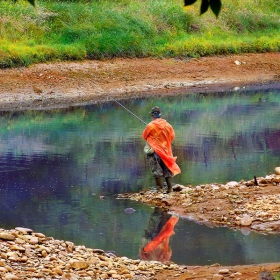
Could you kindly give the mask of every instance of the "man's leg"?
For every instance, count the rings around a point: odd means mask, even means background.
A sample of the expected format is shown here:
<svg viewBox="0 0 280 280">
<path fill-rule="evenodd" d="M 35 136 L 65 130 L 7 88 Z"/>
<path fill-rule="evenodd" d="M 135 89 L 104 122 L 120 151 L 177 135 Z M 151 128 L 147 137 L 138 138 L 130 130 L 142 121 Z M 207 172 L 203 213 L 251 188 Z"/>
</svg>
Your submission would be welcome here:
<svg viewBox="0 0 280 280">
<path fill-rule="evenodd" d="M 159 157 L 155 152 L 153 155 L 150 155 L 148 156 L 150 168 L 151 168 L 152 176 L 155 178 L 157 189 L 162 192 L 164 191 L 163 176 L 163 172 L 162 168 L 160 164 L 161 159 Z"/>
<path fill-rule="evenodd" d="M 168 189 L 167 187 L 167 193 L 173 192 L 171 191 L 173 190 L 172 187 L 171 177 L 167 177 L 165 178 L 167 185 Z"/>
<path fill-rule="evenodd" d="M 162 192 L 164 191 L 163 177 L 161 176 L 162 177 L 155 178 L 157 187 L 158 190 Z"/>
</svg>

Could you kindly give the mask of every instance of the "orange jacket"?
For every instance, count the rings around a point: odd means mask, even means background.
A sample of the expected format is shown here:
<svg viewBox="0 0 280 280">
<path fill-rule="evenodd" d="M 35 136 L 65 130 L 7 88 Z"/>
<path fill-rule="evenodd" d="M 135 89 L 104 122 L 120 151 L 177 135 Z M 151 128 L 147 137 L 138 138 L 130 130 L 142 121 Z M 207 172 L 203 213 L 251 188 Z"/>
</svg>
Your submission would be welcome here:
<svg viewBox="0 0 280 280">
<path fill-rule="evenodd" d="M 168 169 L 172 172 L 174 176 L 182 172 L 176 162 L 177 157 L 174 157 L 172 153 L 171 144 L 175 136 L 175 133 L 172 126 L 165 120 L 161 118 L 156 118 L 148 124 L 142 134 L 142 136 L 148 143 L 162 160 L 165 164 Z"/>
</svg>

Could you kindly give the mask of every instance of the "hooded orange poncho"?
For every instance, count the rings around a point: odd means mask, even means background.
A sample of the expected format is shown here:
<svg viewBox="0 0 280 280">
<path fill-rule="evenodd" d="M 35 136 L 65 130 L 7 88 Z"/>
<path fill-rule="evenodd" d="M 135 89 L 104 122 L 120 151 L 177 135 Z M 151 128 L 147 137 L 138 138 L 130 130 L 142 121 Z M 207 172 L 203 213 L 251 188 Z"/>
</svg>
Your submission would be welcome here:
<svg viewBox="0 0 280 280">
<path fill-rule="evenodd" d="M 174 176 L 182 172 L 176 162 L 177 157 L 174 157 L 172 153 L 171 144 L 175 136 L 175 133 L 172 126 L 165 120 L 161 118 L 156 118 L 148 124 L 142 134 L 142 136 L 148 143 L 152 147 L 155 152 L 162 160 L 168 169 L 172 172 Z"/>
</svg>

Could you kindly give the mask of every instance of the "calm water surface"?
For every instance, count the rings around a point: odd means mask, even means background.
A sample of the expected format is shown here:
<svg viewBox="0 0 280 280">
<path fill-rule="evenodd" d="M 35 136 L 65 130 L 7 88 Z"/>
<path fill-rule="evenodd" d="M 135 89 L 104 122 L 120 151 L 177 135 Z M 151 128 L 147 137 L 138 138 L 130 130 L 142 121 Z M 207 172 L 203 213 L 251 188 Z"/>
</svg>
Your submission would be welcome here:
<svg viewBox="0 0 280 280">
<path fill-rule="evenodd" d="M 120 255 L 125 255 L 132 258 L 139 258 L 139 251 L 143 243 L 143 236 L 153 211 L 152 207 L 125 200 L 116 200 L 113 195 L 124 192 L 133 192 L 154 187 L 154 181 L 151 177 L 143 152 L 144 142 L 141 137 L 144 125 L 114 102 L 64 110 L 12 112 L 0 112 L 0 177 L 0 227 L 9 229 L 18 226 L 28 227 L 58 239 L 69 240 L 89 247 L 115 251 Z M 167 119 L 173 126 L 176 132 L 175 147 L 182 173 L 174 178 L 174 183 L 197 185 L 197 184 L 246 180 L 273 173 L 275 166 L 279 166 L 280 146 L 280 92 L 271 90 L 243 93 L 237 92 L 229 94 L 190 95 L 121 101 L 127 107 L 146 122 L 150 121 L 148 112 L 155 105 L 162 107 L 162 117 Z M 280 261 L 280 251 L 275 249 L 278 244 L 279 235 L 267 236 L 253 233 L 229 230 L 225 228 L 210 228 L 180 219 L 174 228 L 175 234 L 170 238 L 169 245 L 172 255 L 171 260 L 181 264 L 198 265 L 216 263 L 225 264 L 243 264 Z M 129 214 L 123 212 L 128 207 L 134 208 L 136 212 Z"/>
</svg>

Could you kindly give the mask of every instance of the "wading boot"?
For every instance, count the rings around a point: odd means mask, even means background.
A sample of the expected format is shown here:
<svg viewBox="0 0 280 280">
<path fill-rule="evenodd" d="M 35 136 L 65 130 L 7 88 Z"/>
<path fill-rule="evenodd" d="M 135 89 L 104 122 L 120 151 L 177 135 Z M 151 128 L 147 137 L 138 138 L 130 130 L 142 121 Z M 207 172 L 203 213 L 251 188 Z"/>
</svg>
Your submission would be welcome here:
<svg viewBox="0 0 280 280">
<path fill-rule="evenodd" d="M 167 177 L 165 178 L 167 185 L 167 193 L 169 193 L 173 191 L 172 187 L 171 178 L 172 177 Z"/>
<path fill-rule="evenodd" d="M 163 177 L 157 177 L 159 178 L 155 178 L 158 191 L 163 192 L 164 191 L 164 187 L 163 180 L 162 181 Z"/>
</svg>

